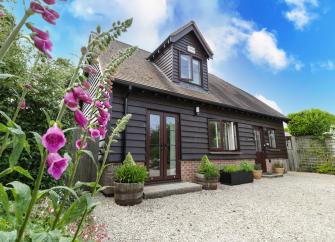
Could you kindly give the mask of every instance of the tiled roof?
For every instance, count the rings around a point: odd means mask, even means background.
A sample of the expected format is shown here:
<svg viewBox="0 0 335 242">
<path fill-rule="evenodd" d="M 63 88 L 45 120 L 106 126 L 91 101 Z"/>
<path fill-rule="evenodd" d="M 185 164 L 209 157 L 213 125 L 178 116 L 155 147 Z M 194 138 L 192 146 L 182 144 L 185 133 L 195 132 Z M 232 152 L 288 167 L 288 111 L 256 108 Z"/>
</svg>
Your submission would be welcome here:
<svg viewBox="0 0 335 242">
<path fill-rule="evenodd" d="M 248 93 L 236 87 L 212 74 L 208 76 L 209 89 L 208 92 L 201 92 L 184 87 L 170 80 L 160 71 L 158 67 L 146 59 L 150 54 L 150 52 L 140 49 L 138 49 L 128 60 L 121 65 L 116 76 L 116 82 L 131 84 L 139 87 L 169 94 L 203 102 L 232 108 L 248 112 L 256 113 L 278 118 L 284 120 L 288 119 L 284 115 L 278 112 Z M 99 61 L 103 71 L 104 69 L 112 57 L 116 56 L 120 50 L 130 47 L 130 45 L 118 41 L 114 41 L 108 50 L 99 57 Z"/>
</svg>

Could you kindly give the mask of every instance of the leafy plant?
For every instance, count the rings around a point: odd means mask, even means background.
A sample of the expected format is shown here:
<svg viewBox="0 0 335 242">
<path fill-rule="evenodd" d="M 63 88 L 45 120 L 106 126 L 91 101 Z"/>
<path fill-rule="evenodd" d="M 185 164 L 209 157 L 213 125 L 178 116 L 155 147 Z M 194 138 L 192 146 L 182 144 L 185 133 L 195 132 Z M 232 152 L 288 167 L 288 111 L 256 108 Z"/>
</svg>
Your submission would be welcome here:
<svg viewBox="0 0 335 242">
<path fill-rule="evenodd" d="M 317 109 L 310 109 L 299 112 L 289 114 L 288 117 L 290 120 L 288 123 L 288 128 L 290 133 L 295 136 L 301 136 L 310 135 L 318 137 L 322 137 L 325 132 L 329 132 L 332 125 L 335 124 L 335 116 L 327 112 Z"/>
<path fill-rule="evenodd" d="M 236 165 L 227 165 L 223 167 L 223 171 L 228 173 L 232 173 L 237 172 L 241 170 L 241 167 Z"/>
<path fill-rule="evenodd" d="M 122 183 L 141 183 L 145 181 L 148 177 L 148 173 L 146 167 L 144 166 L 137 165 L 133 159 L 132 154 L 128 153 L 122 165 L 116 168 L 116 181 Z"/>
<path fill-rule="evenodd" d="M 324 163 L 323 163 L 317 166 L 316 171 L 316 172 L 324 174 L 335 174 L 335 165 L 331 162 L 326 162 Z"/>
<path fill-rule="evenodd" d="M 219 176 L 219 172 L 217 166 L 208 159 L 207 155 L 204 155 L 201 160 L 201 163 L 199 167 L 198 168 L 198 172 L 201 174 L 205 174 L 203 175 L 207 178 L 212 177 L 217 177 Z"/>
<path fill-rule="evenodd" d="M 254 170 L 262 170 L 262 167 L 260 163 L 255 163 L 254 168 Z"/>
<path fill-rule="evenodd" d="M 240 168 L 241 170 L 246 172 L 250 172 L 254 170 L 254 165 L 245 161 L 241 161 L 240 164 Z"/>
<path fill-rule="evenodd" d="M 284 168 L 283 164 L 281 163 L 274 163 L 272 166 L 272 168 Z"/>
<path fill-rule="evenodd" d="M 26 21 L 33 15 L 42 15 L 43 19 L 52 25 L 61 16 L 45 4 L 52 5 L 54 1 L 30 1 L 30 5 L 24 8 L 24 15 L 17 25 L 13 20 L 12 15 L 0 5 L 1 30 L 0 63 L 1 95 L 3 88 L 10 88 L 12 95 L 5 100 L 10 105 L 1 102 L 0 121 L 0 156 L 5 166 L 0 172 L 1 181 L 17 173 L 33 181 L 32 187 L 16 179 L 5 186 L 0 182 L 0 241 L 77 241 L 87 217 L 96 206 L 93 197 L 100 191 L 106 188 L 99 184 L 109 156 L 111 143 L 116 143 L 132 115 L 128 114 L 118 121 L 107 138 L 106 135 L 110 119 L 110 94 L 113 77 L 118 67 L 131 55 L 135 52 L 136 48 L 132 47 L 120 52 L 106 67 L 102 76 L 94 77 L 99 88 L 92 88 L 87 78 L 97 72 L 93 64 L 97 63 L 98 56 L 107 49 L 114 40 L 131 25 L 132 19 L 114 23 L 110 29 L 103 32 L 99 26 L 87 45 L 81 48 L 81 54 L 78 64 L 75 68 L 60 68 L 63 72 L 58 71 L 53 75 L 55 66 L 66 61 L 59 59 L 59 63 L 50 62 L 52 43 L 47 32 L 39 29 Z M 87 155 L 97 168 L 96 180 L 92 182 L 78 182 L 74 184 L 78 165 L 83 155 Z M 94 141 L 106 139 L 103 149 L 103 158 L 101 164 L 95 161 L 91 151 L 86 149 L 88 138 Z M 34 211 L 45 197 L 50 198 L 52 206 L 47 219 L 34 215 Z M 33 53 L 38 52 L 34 56 L 34 63 L 28 63 L 29 58 L 20 58 L 20 56 L 27 57 L 21 52 L 19 39 L 25 39 L 35 47 L 30 47 Z M 50 186 L 46 189 L 41 189 L 46 167 L 49 179 L 58 180 L 67 175 L 66 186 Z M 21 166 L 21 161 L 25 158 L 28 164 L 35 160 L 39 163 L 32 175 L 28 169 Z M 65 232 L 68 225 L 73 223 L 77 225 L 76 231 L 70 235 Z M 20 35 L 20 30 L 24 25 L 33 32 L 28 36 Z M 79 139 L 74 142 L 68 135 L 73 130 L 78 130 Z M 83 103 L 91 104 L 89 111 L 84 114 L 80 109 Z M 15 57 L 20 65 L 16 68 L 15 63 L 8 56 L 14 52 Z M 81 186 L 89 187 L 92 192 L 81 192 Z M 36 117 L 40 122 L 35 126 L 31 119 Z M 44 79 L 50 79 L 49 87 L 45 87 Z M 9 20 L 7 28 L 2 28 L 2 24 Z M 66 122 L 66 115 L 71 119 L 70 123 Z M 8 30 L 8 34 L 3 34 L 2 29 Z M 18 124 L 27 124 L 24 129 Z M 6 107 L 16 106 L 13 110 Z M 59 77 L 64 72 L 64 79 Z M 31 155 L 33 147 L 35 154 Z M 60 78 L 63 82 L 59 83 Z M 76 126 L 72 127 L 75 122 Z"/>
</svg>

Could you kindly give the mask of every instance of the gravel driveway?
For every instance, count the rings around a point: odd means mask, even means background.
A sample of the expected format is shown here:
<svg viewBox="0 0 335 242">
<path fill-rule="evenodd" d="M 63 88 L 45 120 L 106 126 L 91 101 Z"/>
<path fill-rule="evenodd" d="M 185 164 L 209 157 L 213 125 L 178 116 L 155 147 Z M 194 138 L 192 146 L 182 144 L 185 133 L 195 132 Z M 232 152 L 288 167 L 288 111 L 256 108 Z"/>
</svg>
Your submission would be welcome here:
<svg viewBox="0 0 335 242">
<path fill-rule="evenodd" d="M 335 241 L 335 176 L 306 173 L 288 173 L 283 178 L 267 179 L 262 179 L 253 183 L 231 187 L 222 185 L 215 191 L 205 191 L 149 200 L 144 200 L 142 204 L 132 207 L 122 207 L 115 204 L 112 198 L 100 197 L 101 204 L 95 211 L 97 217 L 108 224 L 111 241 L 201 241 Z"/>
</svg>

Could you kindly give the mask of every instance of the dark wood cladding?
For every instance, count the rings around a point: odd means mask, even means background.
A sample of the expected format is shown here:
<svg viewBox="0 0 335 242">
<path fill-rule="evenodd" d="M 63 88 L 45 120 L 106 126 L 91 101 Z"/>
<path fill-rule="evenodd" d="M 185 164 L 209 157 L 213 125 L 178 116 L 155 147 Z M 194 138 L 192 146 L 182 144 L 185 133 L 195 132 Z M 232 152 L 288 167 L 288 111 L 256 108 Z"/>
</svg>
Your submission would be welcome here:
<svg viewBox="0 0 335 242">
<path fill-rule="evenodd" d="M 177 82 L 180 81 L 179 70 L 179 56 L 181 52 L 183 53 L 190 54 L 187 50 L 187 46 L 192 46 L 196 49 L 196 53 L 192 55 L 201 60 L 202 66 L 202 78 L 203 88 L 208 91 L 208 76 L 207 59 L 207 55 L 205 51 L 197 38 L 193 32 L 190 32 L 175 43 L 173 45 L 173 75 L 172 80 Z"/>
<path fill-rule="evenodd" d="M 157 65 L 162 72 L 171 80 L 173 80 L 173 49 L 171 44 L 167 47 L 156 56 L 153 62 Z"/>
<path fill-rule="evenodd" d="M 211 159 L 223 160 L 244 159 L 255 159 L 256 150 L 253 130 L 254 126 L 259 126 L 265 128 L 275 129 L 277 149 L 267 149 L 267 158 L 287 158 L 285 139 L 282 121 L 239 112 L 232 110 L 220 109 L 214 106 L 197 104 L 193 102 L 166 96 L 145 91 L 134 88 L 128 99 L 128 109 L 132 116 L 127 128 L 126 136 L 127 144 L 126 151 L 131 153 L 136 161 L 145 161 L 146 144 L 147 114 L 147 110 L 153 110 L 180 114 L 180 120 L 181 160 L 199 160 L 204 154 L 208 154 Z M 208 145 L 208 130 L 207 125 L 209 119 L 218 119 L 237 122 L 240 150 L 239 152 L 226 154 L 216 154 L 209 152 Z M 118 118 L 122 117 L 124 110 L 123 104 L 127 89 L 119 84 L 114 84 L 113 92 L 112 122 L 114 125 Z M 120 162 L 122 155 L 122 141 L 112 146 L 113 153 L 110 156 L 110 161 L 115 162 Z M 194 106 L 200 106 L 200 114 L 195 117 L 194 112 Z M 268 138 L 265 134 L 265 142 L 268 142 Z"/>
</svg>

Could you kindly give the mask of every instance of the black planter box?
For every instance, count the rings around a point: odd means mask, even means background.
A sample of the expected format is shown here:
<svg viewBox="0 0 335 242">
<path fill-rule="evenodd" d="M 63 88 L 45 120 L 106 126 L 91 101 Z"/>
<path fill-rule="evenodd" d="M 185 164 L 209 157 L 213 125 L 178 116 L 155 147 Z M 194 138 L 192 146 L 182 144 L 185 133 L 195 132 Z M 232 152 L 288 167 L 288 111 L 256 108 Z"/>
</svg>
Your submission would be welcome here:
<svg viewBox="0 0 335 242">
<path fill-rule="evenodd" d="M 253 181 L 253 176 L 252 172 L 239 171 L 235 172 L 229 173 L 222 171 L 220 171 L 220 182 L 221 184 L 232 185 L 236 185 L 248 183 L 252 183 Z"/>
</svg>

